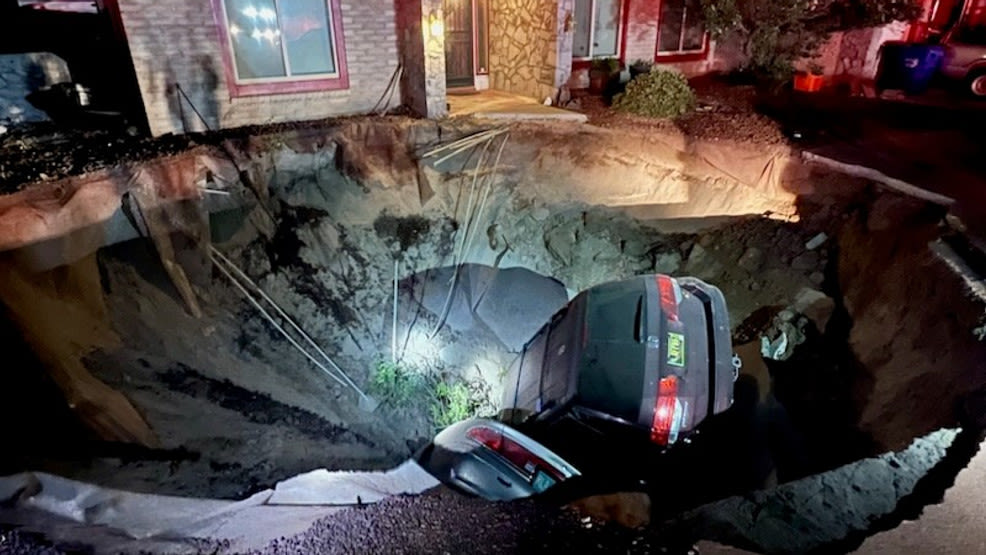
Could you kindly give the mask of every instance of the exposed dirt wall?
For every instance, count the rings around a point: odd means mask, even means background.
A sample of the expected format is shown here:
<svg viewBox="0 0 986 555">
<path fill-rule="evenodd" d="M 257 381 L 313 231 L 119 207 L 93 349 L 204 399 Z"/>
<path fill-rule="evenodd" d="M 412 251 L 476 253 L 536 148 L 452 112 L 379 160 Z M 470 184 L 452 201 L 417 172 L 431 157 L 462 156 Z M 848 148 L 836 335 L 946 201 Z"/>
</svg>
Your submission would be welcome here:
<svg viewBox="0 0 986 555">
<path fill-rule="evenodd" d="M 962 396 L 986 384 L 986 348 L 973 334 L 983 315 L 982 302 L 971 295 L 963 283 L 927 246 L 940 238 L 940 212 L 923 203 L 885 196 L 854 216 L 839 235 L 839 280 L 844 293 L 845 305 L 853 324 L 848 338 L 861 372 L 855 387 L 860 429 L 868 433 L 881 449 L 900 449 L 913 438 L 955 423 Z"/>
</svg>

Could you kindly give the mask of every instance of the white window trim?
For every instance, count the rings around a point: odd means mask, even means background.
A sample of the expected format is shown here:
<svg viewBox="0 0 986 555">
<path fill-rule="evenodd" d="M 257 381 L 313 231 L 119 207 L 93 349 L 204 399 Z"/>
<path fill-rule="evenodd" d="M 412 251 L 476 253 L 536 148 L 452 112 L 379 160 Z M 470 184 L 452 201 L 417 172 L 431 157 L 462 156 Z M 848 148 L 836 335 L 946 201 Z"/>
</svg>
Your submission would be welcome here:
<svg viewBox="0 0 986 555">
<path fill-rule="evenodd" d="M 591 5 L 590 10 L 589 35 L 589 40 L 588 44 L 590 53 L 589 57 L 577 57 L 573 56 L 573 61 L 591 61 L 597 59 L 619 58 L 621 50 L 623 37 L 623 13 L 625 1 L 621 0 L 616 0 L 619 4 L 619 9 L 617 17 L 616 42 L 616 52 L 611 55 L 595 55 L 592 53 L 595 34 L 595 28 L 596 14 L 595 5 L 598 0 L 589 0 Z"/>
<path fill-rule="evenodd" d="M 282 41 L 280 48 L 285 69 L 287 75 L 282 77 L 252 78 L 243 78 L 239 75 L 236 51 L 233 44 L 234 36 L 231 29 L 232 25 L 229 19 L 225 0 L 220 0 L 223 20 L 226 31 L 227 41 L 232 63 L 232 71 L 237 84 L 245 85 L 260 84 L 270 84 L 321 80 L 339 78 L 340 74 L 338 59 L 338 38 L 336 37 L 331 0 L 325 0 L 329 38 L 332 49 L 332 60 L 335 71 L 330 73 L 325 73 L 298 75 L 292 75 L 286 49 Z M 273 0 L 278 19 L 280 22 L 280 3 L 285 0 Z M 278 30 L 281 31 L 279 22 Z"/>
</svg>

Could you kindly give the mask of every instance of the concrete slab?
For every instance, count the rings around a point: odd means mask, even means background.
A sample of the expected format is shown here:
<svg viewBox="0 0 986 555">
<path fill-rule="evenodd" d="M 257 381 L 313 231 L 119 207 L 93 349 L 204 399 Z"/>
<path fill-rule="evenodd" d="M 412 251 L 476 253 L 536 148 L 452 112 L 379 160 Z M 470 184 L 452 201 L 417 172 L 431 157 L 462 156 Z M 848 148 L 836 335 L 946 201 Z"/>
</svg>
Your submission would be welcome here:
<svg viewBox="0 0 986 555">
<path fill-rule="evenodd" d="M 587 121 L 587 115 L 545 105 L 534 99 L 501 91 L 488 90 L 474 93 L 462 94 L 449 94 L 448 101 L 451 117 L 468 116 L 487 119 L 506 120 L 549 120 L 579 122 L 583 123 Z"/>
</svg>

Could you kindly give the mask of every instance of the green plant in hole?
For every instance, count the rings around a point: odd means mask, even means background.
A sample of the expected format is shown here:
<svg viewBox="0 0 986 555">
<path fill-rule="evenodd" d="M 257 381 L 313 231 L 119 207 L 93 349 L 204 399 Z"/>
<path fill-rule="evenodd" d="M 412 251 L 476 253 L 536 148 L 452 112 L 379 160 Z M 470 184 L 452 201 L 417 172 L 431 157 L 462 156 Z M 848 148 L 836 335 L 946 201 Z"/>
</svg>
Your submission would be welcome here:
<svg viewBox="0 0 986 555">
<path fill-rule="evenodd" d="M 695 93 L 681 73 L 655 68 L 648 73 L 640 75 L 628 83 L 624 93 L 619 94 L 614 98 L 613 106 L 616 110 L 654 118 L 671 118 L 681 116 L 694 108 L 696 101 Z"/>
<path fill-rule="evenodd" d="M 462 420 L 475 416 L 479 409 L 479 403 L 475 400 L 472 390 L 465 381 L 437 381 L 434 387 L 434 401 L 431 408 L 433 424 L 438 428 L 443 428 Z"/>
<path fill-rule="evenodd" d="M 409 401 L 425 389 L 425 378 L 419 373 L 404 365 L 387 360 L 379 360 L 374 365 L 370 383 L 370 389 L 372 393 L 391 403 L 401 403 Z"/>
</svg>

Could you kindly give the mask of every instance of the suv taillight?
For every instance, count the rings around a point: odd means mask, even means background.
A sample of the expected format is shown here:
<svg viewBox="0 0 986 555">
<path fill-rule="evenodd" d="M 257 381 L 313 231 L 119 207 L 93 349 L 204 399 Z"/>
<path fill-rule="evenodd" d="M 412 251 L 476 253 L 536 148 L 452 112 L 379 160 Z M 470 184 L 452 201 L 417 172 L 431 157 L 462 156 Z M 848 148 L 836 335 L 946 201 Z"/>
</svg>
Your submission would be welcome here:
<svg viewBox="0 0 986 555">
<path fill-rule="evenodd" d="M 658 395 L 655 401 L 654 413 L 651 431 L 651 441 L 664 446 L 674 443 L 677 439 L 680 429 L 682 414 L 682 406 L 678 399 L 678 378 L 674 376 L 669 376 L 659 380 Z"/>
<path fill-rule="evenodd" d="M 663 275 L 658 275 L 657 278 L 661 307 L 669 321 L 678 321 L 678 302 L 680 294 L 680 290 L 678 290 L 677 285 L 671 277 Z"/>
</svg>

